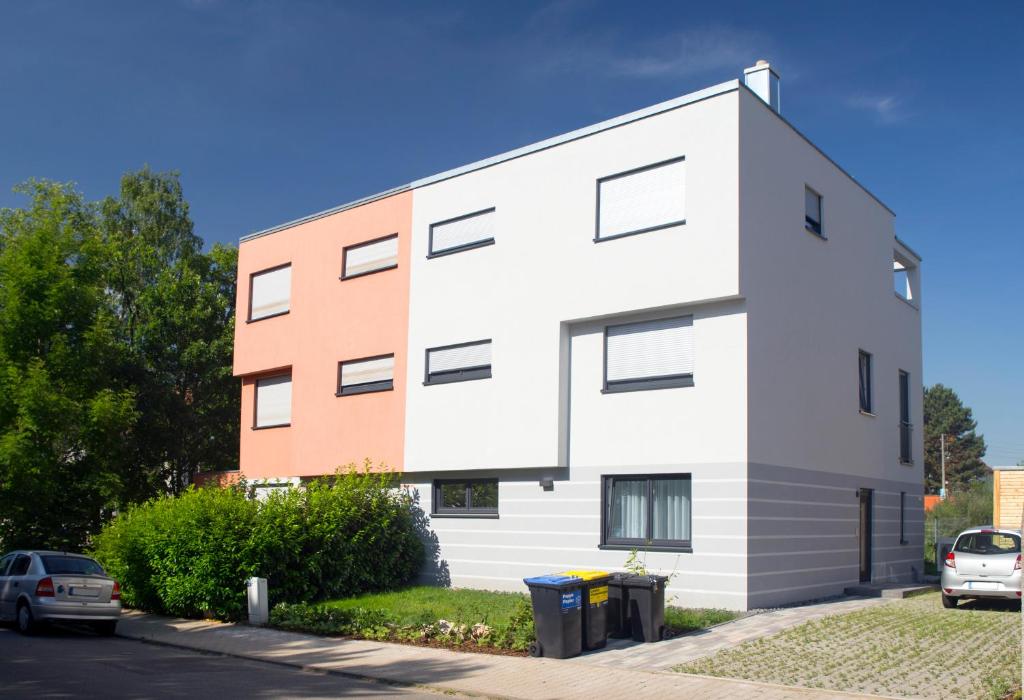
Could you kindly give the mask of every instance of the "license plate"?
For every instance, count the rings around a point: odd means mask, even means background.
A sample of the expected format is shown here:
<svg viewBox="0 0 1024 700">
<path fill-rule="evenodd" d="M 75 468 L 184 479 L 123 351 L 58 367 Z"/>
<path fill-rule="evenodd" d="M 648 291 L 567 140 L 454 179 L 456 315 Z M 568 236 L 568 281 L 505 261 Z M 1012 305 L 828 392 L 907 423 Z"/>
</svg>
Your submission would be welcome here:
<svg viewBox="0 0 1024 700">
<path fill-rule="evenodd" d="M 998 583 L 994 582 L 970 581 L 968 584 L 968 589 L 973 590 L 998 590 Z"/>
<path fill-rule="evenodd" d="M 94 598 L 98 596 L 99 592 L 99 587 L 77 586 L 70 586 L 68 590 L 70 596 L 75 597 L 90 597 Z"/>
</svg>

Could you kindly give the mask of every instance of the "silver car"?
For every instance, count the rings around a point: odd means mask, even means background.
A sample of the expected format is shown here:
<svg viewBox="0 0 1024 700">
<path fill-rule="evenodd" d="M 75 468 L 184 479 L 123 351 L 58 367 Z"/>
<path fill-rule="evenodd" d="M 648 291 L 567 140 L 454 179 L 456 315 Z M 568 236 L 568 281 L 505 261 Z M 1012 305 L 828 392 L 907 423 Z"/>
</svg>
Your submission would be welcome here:
<svg viewBox="0 0 1024 700">
<path fill-rule="evenodd" d="M 1021 536 L 1019 531 L 989 527 L 979 527 L 966 530 L 959 535 L 943 564 L 941 576 L 942 598 L 944 607 L 953 609 L 961 598 L 990 598 L 1020 600 L 1022 596 Z"/>
<path fill-rule="evenodd" d="M 50 551 L 15 551 L 0 557 L 0 620 L 16 622 L 18 630 L 24 634 L 31 634 L 41 623 L 53 621 L 88 622 L 99 634 L 114 635 L 121 611 L 120 590 L 118 583 L 106 575 L 101 566 L 94 560 L 83 555 Z"/>
</svg>

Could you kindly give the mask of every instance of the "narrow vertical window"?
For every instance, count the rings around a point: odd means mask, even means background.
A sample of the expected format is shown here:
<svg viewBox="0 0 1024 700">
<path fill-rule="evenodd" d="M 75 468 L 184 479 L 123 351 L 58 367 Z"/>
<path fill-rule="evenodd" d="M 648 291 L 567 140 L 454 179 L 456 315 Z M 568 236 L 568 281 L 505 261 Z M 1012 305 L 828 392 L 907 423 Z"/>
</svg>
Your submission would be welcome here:
<svg viewBox="0 0 1024 700">
<path fill-rule="evenodd" d="M 900 415 L 899 436 L 899 458 L 901 463 L 912 464 L 912 445 L 911 441 L 912 431 L 912 425 L 910 419 L 910 388 L 909 373 L 899 370 L 899 411 Z"/>
<path fill-rule="evenodd" d="M 873 413 L 872 380 L 872 355 L 862 350 L 859 353 L 859 407 L 861 412 L 870 414 Z"/>
<path fill-rule="evenodd" d="M 268 377 L 257 380 L 255 387 L 254 408 L 254 428 L 258 429 L 278 427 L 290 426 L 291 418 L 292 378 L 290 374 Z"/>
<path fill-rule="evenodd" d="M 249 314 L 248 321 L 255 321 L 285 314 L 290 311 L 291 263 L 254 273 L 250 277 Z"/>
<path fill-rule="evenodd" d="M 805 187 L 805 225 L 808 230 L 820 236 L 824 237 L 822 221 L 822 196 L 809 187 Z"/>
</svg>

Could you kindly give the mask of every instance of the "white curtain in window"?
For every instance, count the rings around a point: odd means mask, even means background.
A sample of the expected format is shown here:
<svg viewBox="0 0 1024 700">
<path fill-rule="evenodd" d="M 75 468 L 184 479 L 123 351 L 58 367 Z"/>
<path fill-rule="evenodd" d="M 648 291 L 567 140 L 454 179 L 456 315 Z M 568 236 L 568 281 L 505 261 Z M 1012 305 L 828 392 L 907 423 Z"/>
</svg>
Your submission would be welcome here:
<svg viewBox="0 0 1024 700">
<path fill-rule="evenodd" d="M 690 541 L 691 501 L 691 481 L 687 479 L 655 479 L 653 483 L 653 540 Z"/>
<path fill-rule="evenodd" d="M 374 243 L 348 248 L 345 252 L 345 265 L 344 276 L 351 276 L 391 267 L 397 265 L 398 249 L 398 236 L 394 236 Z"/>
<path fill-rule="evenodd" d="M 394 368 L 394 355 L 380 358 L 343 363 L 341 370 L 341 382 L 343 387 L 377 382 L 392 381 Z"/>
<path fill-rule="evenodd" d="M 431 227 L 432 235 L 430 252 L 434 253 L 494 238 L 495 211 L 491 210 L 444 223 L 436 224 Z"/>
<path fill-rule="evenodd" d="M 628 480 L 616 479 L 612 481 L 611 493 L 609 498 L 610 538 L 644 539 L 647 515 L 646 505 L 646 480 Z"/>
<path fill-rule="evenodd" d="M 691 316 L 607 327 L 607 378 L 609 382 L 657 377 L 665 377 L 692 374 L 694 369 L 693 321 Z"/>
<path fill-rule="evenodd" d="M 274 270 L 253 275 L 252 279 L 250 319 L 255 320 L 288 311 L 290 303 L 291 266 L 287 266 Z"/>
<path fill-rule="evenodd" d="M 629 174 L 610 178 L 599 183 L 599 238 L 638 231 L 668 224 L 679 223 L 685 220 L 685 161 L 677 161 Z"/>
<path fill-rule="evenodd" d="M 291 423 L 291 408 L 292 386 L 291 375 L 282 375 L 258 380 L 256 386 L 256 427 L 264 427 L 287 424 Z"/>
<path fill-rule="evenodd" d="M 491 366 L 491 341 L 458 347 L 430 350 L 428 358 L 428 373 L 434 373 L 476 367 Z"/>
</svg>

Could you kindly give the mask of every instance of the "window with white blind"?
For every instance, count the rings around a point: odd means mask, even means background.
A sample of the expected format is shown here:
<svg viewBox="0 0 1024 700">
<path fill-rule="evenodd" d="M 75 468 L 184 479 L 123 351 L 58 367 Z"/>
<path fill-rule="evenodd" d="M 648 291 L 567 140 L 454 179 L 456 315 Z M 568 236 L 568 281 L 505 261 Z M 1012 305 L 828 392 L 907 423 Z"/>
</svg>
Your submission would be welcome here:
<svg viewBox="0 0 1024 700">
<path fill-rule="evenodd" d="M 249 321 L 255 321 L 288 313 L 290 308 L 291 263 L 250 274 Z"/>
<path fill-rule="evenodd" d="M 395 268 L 398 266 L 398 234 L 393 234 L 388 236 L 345 247 L 343 251 L 342 274 L 341 279 L 348 279 Z"/>
<path fill-rule="evenodd" d="M 605 371 L 603 392 L 607 393 L 689 386 L 693 385 L 694 357 L 693 316 L 685 316 L 611 326 L 605 328 Z"/>
<path fill-rule="evenodd" d="M 597 220 L 595 242 L 685 224 L 685 158 L 679 158 L 599 179 L 597 185 Z"/>
<path fill-rule="evenodd" d="M 394 355 L 390 354 L 340 362 L 339 367 L 337 396 L 341 396 L 393 390 L 394 362 Z"/>
<path fill-rule="evenodd" d="M 810 188 L 805 186 L 805 227 L 810 231 L 824 238 L 822 219 L 822 196 Z"/>
<path fill-rule="evenodd" d="M 254 429 L 290 426 L 291 419 L 292 378 L 291 373 L 258 379 L 255 386 L 254 411 Z"/>
<path fill-rule="evenodd" d="M 670 474 L 666 475 L 638 475 L 604 476 L 602 494 L 602 546 L 629 548 L 639 547 L 689 550 L 692 542 L 692 482 L 690 474 Z"/>
<path fill-rule="evenodd" d="M 436 223 L 430 226 L 428 257 L 440 256 L 493 244 L 495 242 L 494 233 L 496 210 L 492 208 Z"/>
<path fill-rule="evenodd" d="M 426 357 L 425 385 L 436 384 L 487 378 L 491 378 L 491 339 L 427 349 Z"/>
</svg>

